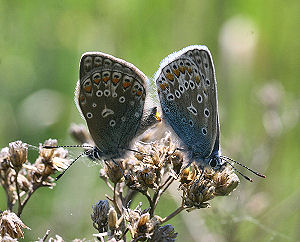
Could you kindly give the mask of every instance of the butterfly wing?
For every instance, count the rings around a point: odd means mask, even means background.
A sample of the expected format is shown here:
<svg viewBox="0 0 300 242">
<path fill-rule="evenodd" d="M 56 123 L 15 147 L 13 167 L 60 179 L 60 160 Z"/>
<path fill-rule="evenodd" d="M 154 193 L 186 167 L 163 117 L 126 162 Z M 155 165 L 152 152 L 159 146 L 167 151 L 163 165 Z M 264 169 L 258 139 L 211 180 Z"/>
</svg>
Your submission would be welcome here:
<svg viewBox="0 0 300 242">
<path fill-rule="evenodd" d="M 110 55 L 99 52 L 88 52 L 82 55 L 80 62 L 80 70 L 75 99 L 79 110 L 86 121 L 91 135 L 97 147 L 108 157 L 120 157 L 119 150 L 128 148 L 130 143 L 135 136 L 143 114 L 144 105 L 146 94 L 145 83 L 147 78 L 140 70 L 133 65 L 121 59 L 116 58 Z"/>
<path fill-rule="evenodd" d="M 210 52 L 206 46 L 190 46 L 168 56 L 162 61 L 159 69 L 155 76 L 156 83 L 164 117 L 165 119 L 173 129 L 193 156 L 197 156 L 203 159 L 211 155 L 212 151 L 218 149 L 219 143 L 219 129 L 217 103 L 217 90 L 214 66 Z"/>
</svg>

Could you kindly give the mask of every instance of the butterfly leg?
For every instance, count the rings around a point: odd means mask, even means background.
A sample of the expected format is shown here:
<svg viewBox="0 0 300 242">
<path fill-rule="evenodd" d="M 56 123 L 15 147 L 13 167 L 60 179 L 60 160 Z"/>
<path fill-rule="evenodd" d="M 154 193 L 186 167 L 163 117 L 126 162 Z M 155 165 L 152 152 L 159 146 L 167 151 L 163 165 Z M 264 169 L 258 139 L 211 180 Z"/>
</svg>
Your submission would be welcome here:
<svg viewBox="0 0 300 242">
<path fill-rule="evenodd" d="M 112 158 L 111 157 L 112 162 L 119 168 L 123 176 L 126 178 L 124 172 L 118 163 Z M 104 160 L 105 164 L 111 169 L 113 168 L 109 165 L 108 160 Z"/>
</svg>

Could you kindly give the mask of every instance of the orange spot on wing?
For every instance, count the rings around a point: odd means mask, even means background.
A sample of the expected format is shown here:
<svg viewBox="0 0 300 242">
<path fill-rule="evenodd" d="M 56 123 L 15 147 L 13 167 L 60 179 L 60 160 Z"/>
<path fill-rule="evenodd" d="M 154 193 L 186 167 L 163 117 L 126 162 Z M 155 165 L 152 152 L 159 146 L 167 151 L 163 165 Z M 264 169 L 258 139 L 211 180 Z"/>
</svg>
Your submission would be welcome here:
<svg viewBox="0 0 300 242">
<path fill-rule="evenodd" d="M 190 74 L 191 74 L 192 70 L 190 67 L 187 69 Z"/>
<path fill-rule="evenodd" d="M 173 71 L 176 76 L 179 77 L 180 73 L 181 72 L 177 69 L 174 69 Z"/>
<path fill-rule="evenodd" d="M 121 80 L 118 78 L 113 78 L 112 81 L 115 85 L 116 84 Z"/>
<path fill-rule="evenodd" d="M 137 91 L 136 95 L 139 96 L 143 95 L 142 94 L 142 91 Z"/>
<path fill-rule="evenodd" d="M 163 90 L 167 89 L 165 88 L 167 87 L 163 84 L 160 84 L 160 88 Z"/>
<path fill-rule="evenodd" d="M 86 92 L 91 92 L 92 86 L 90 84 L 89 86 L 85 86 L 84 89 Z"/>
<path fill-rule="evenodd" d="M 179 67 L 180 72 L 184 74 L 185 72 L 185 67 L 181 67 L 183 66 Z"/>
<path fill-rule="evenodd" d="M 124 82 L 123 85 L 124 89 L 129 88 L 127 87 L 131 86 L 131 83 L 129 82 Z"/>
<path fill-rule="evenodd" d="M 169 80 L 173 81 L 174 79 L 174 78 L 173 74 L 169 73 L 167 73 L 166 76 Z"/>
<path fill-rule="evenodd" d="M 99 84 L 100 80 L 100 78 L 96 79 L 94 79 L 94 82 L 97 84 Z"/>
<path fill-rule="evenodd" d="M 81 95 L 80 98 L 80 102 L 86 101 L 85 100 L 85 96 Z"/>
<path fill-rule="evenodd" d="M 200 82 L 200 79 L 198 75 L 195 77 L 195 79 L 197 84 L 201 83 Z"/>
<path fill-rule="evenodd" d="M 106 84 L 110 78 L 108 77 L 104 77 L 103 80 Z"/>
</svg>

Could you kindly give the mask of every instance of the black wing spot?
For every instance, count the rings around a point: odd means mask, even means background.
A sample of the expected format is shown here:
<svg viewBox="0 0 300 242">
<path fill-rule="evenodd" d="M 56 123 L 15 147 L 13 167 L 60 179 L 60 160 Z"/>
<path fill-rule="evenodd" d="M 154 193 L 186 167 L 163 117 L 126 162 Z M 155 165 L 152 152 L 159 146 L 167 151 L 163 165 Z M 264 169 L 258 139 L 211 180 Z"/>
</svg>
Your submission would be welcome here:
<svg viewBox="0 0 300 242">
<path fill-rule="evenodd" d="M 181 94 L 180 93 L 178 90 L 175 90 L 175 96 L 178 98 L 180 98 Z"/>
<path fill-rule="evenodd" d="M 197 98 L 198 103 L 202 103 L 203 99 L 201 95 L 199 94 L 198 93 Z"/>
<path fill-rule="evenodd" d="M 210 113 L 208 109 L 206 108 L 205 107 L 204 113 L 206 117 L 209 117 Z"/>
<path fill-rule="evenodd" d="M 167 96 L 167 100 L 169 101 L 173 101 L 175 98 L 173 94 L 171 93 L 170 92 Z"/>
</svg>

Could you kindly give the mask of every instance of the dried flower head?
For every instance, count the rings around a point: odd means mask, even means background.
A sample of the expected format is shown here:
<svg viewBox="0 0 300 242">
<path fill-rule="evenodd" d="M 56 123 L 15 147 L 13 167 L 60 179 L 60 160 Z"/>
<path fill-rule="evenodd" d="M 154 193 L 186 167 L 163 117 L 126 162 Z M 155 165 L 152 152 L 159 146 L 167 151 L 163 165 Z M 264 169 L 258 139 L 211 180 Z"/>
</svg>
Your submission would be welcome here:
<svg viewBox="0 0 300 242">
<path fill-rule="evenodd" d="M 42 176 L 48 176 L 54 174 L 58 171 L 62 171 L 62 170 L 67 168 L 70 162 L 67 158 L 68 152 L 66 149 L 62 148 L 55 148 L 51 149 L 47 148 L 42 148 L 45 146 L 57 146 L 57 140 L 53 139 L 49 139 L 44 142 L 44 145 L 40 145 L 40 155 L 36 161 L 34 165 L 37 169 L 39 174 Z"/>
<path fill-rule="evenodd" d="M 213 178 L 212 178 L 215 184 L 215 195 L 218 196 L 226 196 L 230 194 L 238 185 L 239 184 L 239 180 L 238 176 L 234 173 L 234 171 L 231 167 L 227 166 L 220 172 L 216 172 L 213 176 Z"/>
<path fill-rule="evenodd" d="M 92 206 L 93 210 L 93 212 L 91 215 L 91 220 L 92 218 L 94 228 L 98 230 L 100 233 L 106 231 L 107 231 L 108 218 L 109 208 L 109 204 L 107 200 L 100 200 L 95 204 L 97 205 Z"/>
<path fill-rule="evenodd" d="M 7 147 L 3 148 L 2 147 L 0 154 L 0 171 L 5 171 L 10 168 L 12 167 L 10 167 L 10 163 L 9 156 L 10 158 L 9 152 L 9 148 Z"/>
<path fill-rule="evenodd" d="M 127 221 L 129 221 L 128 227 L 132 237 L 133 238 L 137 240 L 138 239 L 143 239 L 150 238 L 150 233 L 152 232 L 153 226 L 151 223 L 150 216 L 150 214 L 148 213 L 140 214 L 140 211 L 134 211 L 129 209 L 128 213 L 127 215 Z M 128 217 L 128 216 L 132 216 L 130 217 Z"/>
<path fill-rule="evenodd" d="M 16 242 L 19 240 L 15 239 L 14 239 L 7 234 L 2 237 L 0 234 L 0 241 L 7 242 Z"/>
<path fill-rule="evenodd" d="M 166 224 L 168 225 L 160 226 L 156 226 L 156 227 L 153 234 L 150 239 L 149 242 L 161 241 L 164 242 L 170 242 L 175 241 L 178 234 L 177 232 L 176 234 L 174 227 L 170 224 Z"/>
<path fill-rule="evenodd" d="M 72 123 L 69 129 L 69 132 L 74 139 L 76 141 L 81 144 L 88 144 L 92 146 L 94 146 L 95 145 L 91 137 L 91 136 L 85 126 L 81 124 L 79 125 Z"/>
<path fill-rule="evenodd" d="M 123 164 L 123 160 L 116 160 L 113 162 L 114 161 L 109 161 L 105 162 L 106 166 L 105 166 L 104 170 L 108 177 L 113 183 L 117 183 L 123 178 L 124 172 L 123 173 L 124 168 Z"/>
<path fill-rule="evenodd" d="M 21 141 L 17 141 L 9 143 L 9 158 L 10 162 L 16 171 L 19 171 L 22 167 L 22 166 L 27 160 L 27 155 L 28 151 L 27 144 L 26 144 Z"/>
<path fill-rule="evenodd" d="M 26 226 L 16 214 L 7 210 L 6 210 L 0 214 L 0 235 L 3 237 L 8 235 L 12 238 L 15 239 L 24 238 L 24 234 L 23 230 L 24 228 L 29 229 L 31 229 L 30 228 Z"/>
<path fill-rule="evenodd" d="M 206 202 L 214 198 L 214 194 L 215 188 L 212 182 L 201 178 L 197 178 L 195 181 L 190 184 L 182 186 L 184 193 L 184 205 L 188 207 L 203 208 L 209 207 L 209 204 Z"/>
<path fill-rule="evenodd" d="M 110 230 L 115 230 L 117 227 L 117 221 L 118 219 L 117 214 L 114 208 L 111 207 L 108 214 L 108 226 Z"/>
</svg>

